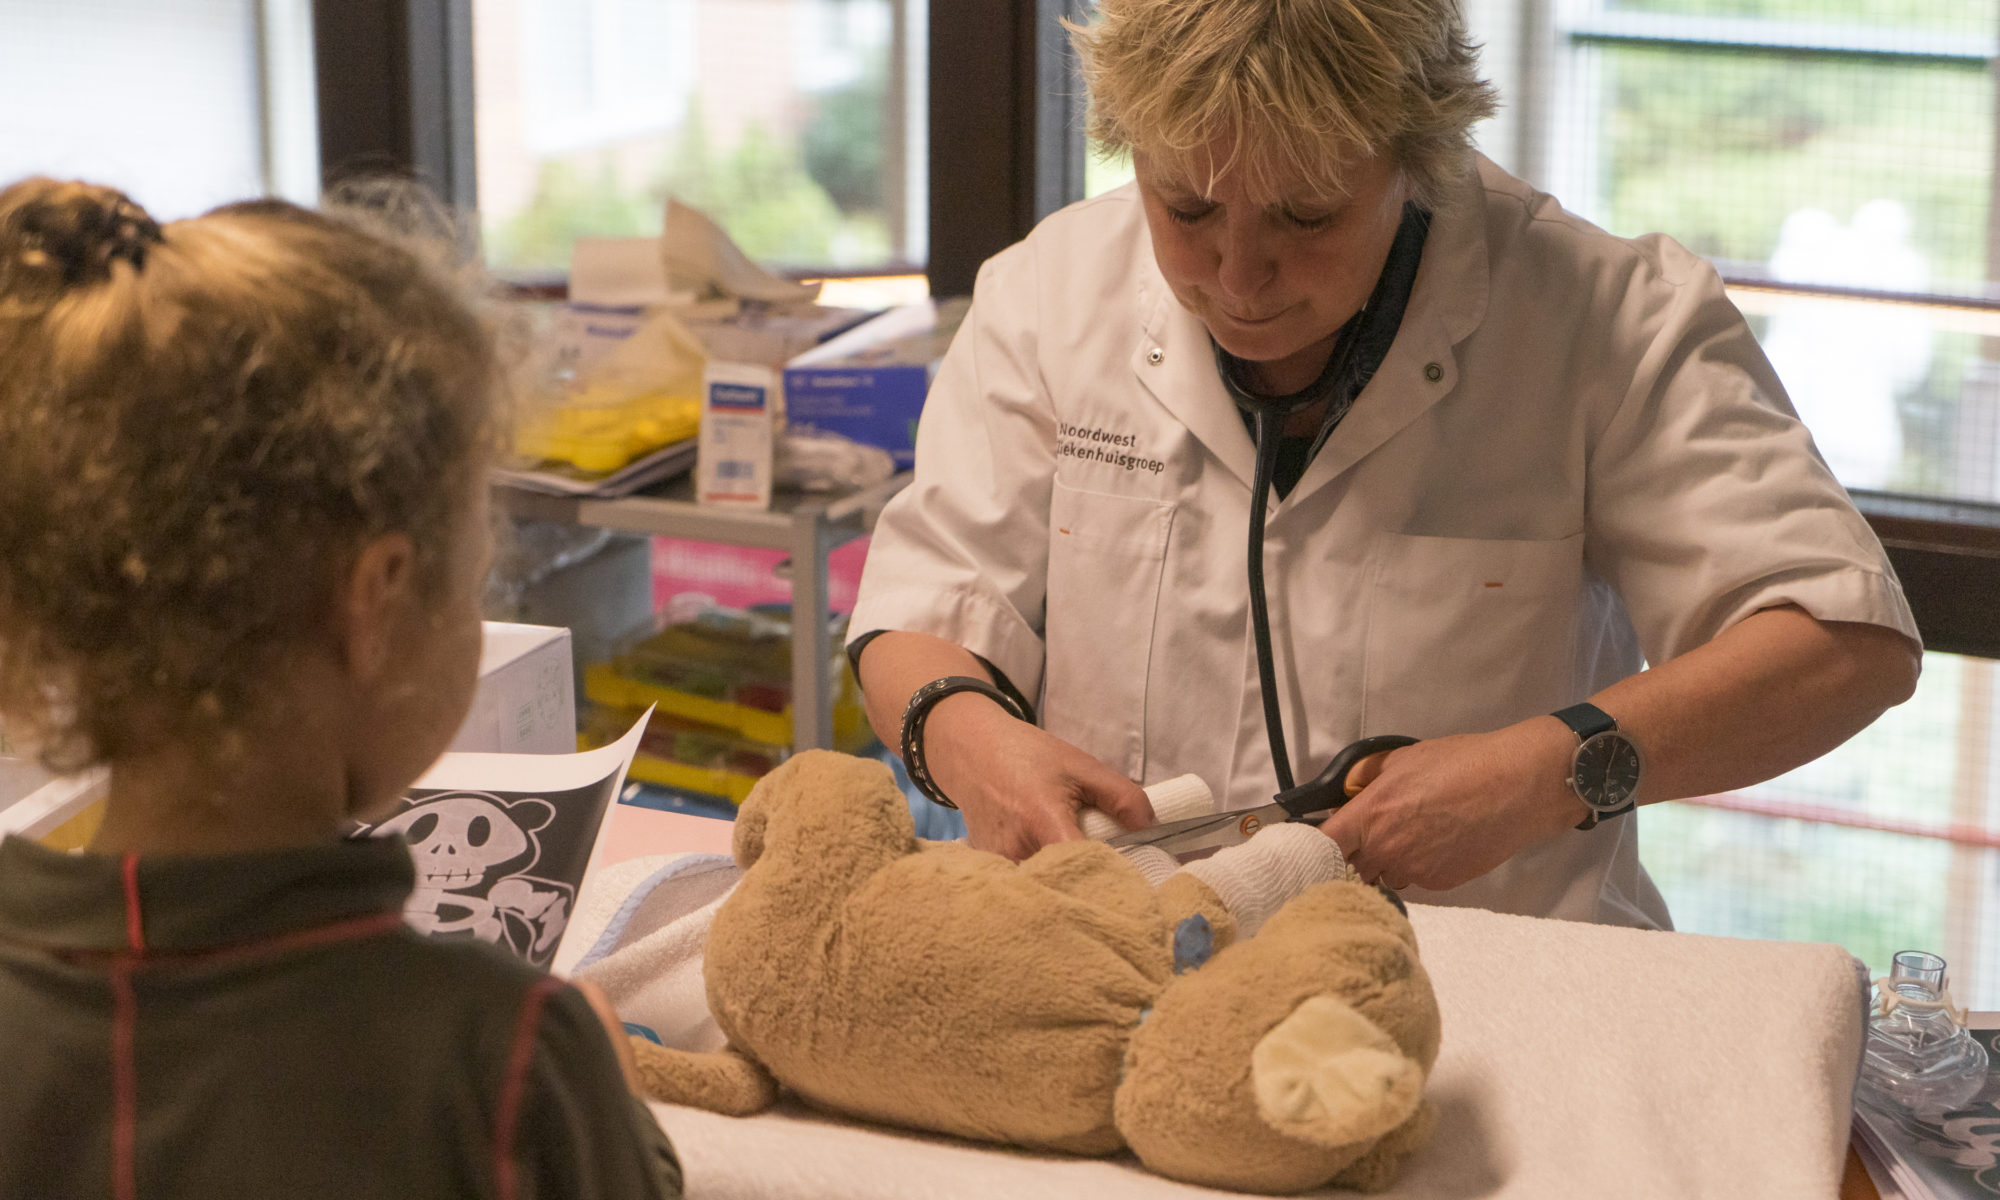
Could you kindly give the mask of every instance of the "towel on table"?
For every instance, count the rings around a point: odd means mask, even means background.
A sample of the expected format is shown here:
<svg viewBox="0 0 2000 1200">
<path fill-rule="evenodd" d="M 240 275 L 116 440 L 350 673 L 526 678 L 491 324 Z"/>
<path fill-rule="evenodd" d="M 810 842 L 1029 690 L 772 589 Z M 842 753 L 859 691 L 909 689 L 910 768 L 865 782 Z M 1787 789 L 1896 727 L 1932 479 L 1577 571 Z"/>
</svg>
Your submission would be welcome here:
<svg viewBox="0 0 2000 1200">
<path fill-rule="evenodd" d="M 1426 1093 L 1440 1114 L 1435 1134 L 1387 1195 L 1398 1197 L 1829 1197 L 1839 1191 L 1863 1021 L 1851 957 L 1837 946 L 1705 937 L 1494 914 L 1480 910 L 1410 905 L 1410 915 L 1442 1009 L 1445 1041 Z M 1167 1198 L 1224 1195 L 1152 1176 L 1129 1157 L 1089 1160 L 1008 1150 L 829 1117 L 788 1101 L 772 1112 L 742 1120 L 669 1105 L 652 1106 L 680 1151 L 692 1200 L 983 1197 Z M 719 1045 L 698 978 L 700 938 L 734 878 L 721 856 L 689 856 L 632 867 L 629 892 L 610 917 L 589 913 L 595 942 L 579 975 L 599 981 L 629 1020 L 645 1013 L 668 1043 L 694 1049 Z"/>
<path fill-rule="evenodd" d="M 594 874 L 581 899 L 569 932 L 585 950 L 569 974 L 600 986 L 631 1032 L 673 1048 L 694 1051 L 720 1050 L 726 1041 L 708 1009 L 702 971 L 702 949 L 717 910 L 743 874 L 730 857 L 717 853 L 642 857 L 611 865 Z"/>
</svg>

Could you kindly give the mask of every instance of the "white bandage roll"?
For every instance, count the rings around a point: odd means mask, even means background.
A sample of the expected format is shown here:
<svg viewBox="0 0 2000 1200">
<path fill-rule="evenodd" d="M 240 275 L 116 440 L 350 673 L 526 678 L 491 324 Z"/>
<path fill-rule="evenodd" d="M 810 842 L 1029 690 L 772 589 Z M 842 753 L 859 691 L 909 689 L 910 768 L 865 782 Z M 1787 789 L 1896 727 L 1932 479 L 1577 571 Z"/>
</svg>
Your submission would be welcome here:
<svg viewBox="0 0 2000 1200">
<path fill-rule="evenodd" d="M 1343 854 L 1335 843 L 1314 827 L 1302 823 L 1282 822 L 1263 827 L 1249 840 L 1187 865 L 1184 870 L 1210 885 L 1237 922 L 1239 937 L 1249 937 L 1286 902 L 1315 883 L 1339 880 L 1348 877 Z"/>
<path fill-rule="evenodd" d="M 1157 823 L 1163 823 L 1214 812 L 1214 800 L 1211 790 L 1199 776 L 1186 774 L 1147 786 L 1144 790 L 1152 806 Z M 1110 816 L 1096 809 L 1085 807 L 1078 812 L 1079 825 L 1086 836 L 1098 840 L 1107 840 L 1126 831 Z"/>
</svg>

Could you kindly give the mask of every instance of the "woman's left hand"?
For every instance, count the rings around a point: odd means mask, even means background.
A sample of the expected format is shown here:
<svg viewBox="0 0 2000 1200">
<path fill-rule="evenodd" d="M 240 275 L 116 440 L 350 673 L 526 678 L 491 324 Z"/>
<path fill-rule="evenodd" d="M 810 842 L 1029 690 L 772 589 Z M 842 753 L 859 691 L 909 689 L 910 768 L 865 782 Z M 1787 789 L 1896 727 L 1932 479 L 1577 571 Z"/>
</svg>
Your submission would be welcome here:
<svg viewBox="0 0 2000 1200">
<path fill-rule="evenodd" d="M 1490 872 L 1529 844 L 1573 828 L 1588 812 L 1564 783 L 1576 736 L 1560 720 L 1545 715 L 1490 733 L 1427 739 L 1359 764 L 1351 778 L 1365 788 L 1321 825 L 1365 881 L 1399 889 L 1410 886 L 1445 891 Z"/>
</svg>

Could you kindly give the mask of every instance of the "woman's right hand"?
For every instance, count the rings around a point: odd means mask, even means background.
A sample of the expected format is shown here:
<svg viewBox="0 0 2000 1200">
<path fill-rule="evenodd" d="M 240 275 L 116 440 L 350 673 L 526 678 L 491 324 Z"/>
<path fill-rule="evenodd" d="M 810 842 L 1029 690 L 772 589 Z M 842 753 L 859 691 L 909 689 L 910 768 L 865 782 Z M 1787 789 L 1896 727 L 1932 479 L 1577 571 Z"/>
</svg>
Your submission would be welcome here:
<svg viewBox="0 0 2000 1200">
<path fill-rule="evenodd" d="M 1151 805 L 1141 787 L 1071 744 L 1012 715 L 990 698 L 973 692 L 948 696 L 933 707 L 922 730 L 925 763 L 940 791 L 963 811 L 971 845 L 1019 860 L 1054 842 L 1082 839 L 1077 813 L 1084 806 L 1098 808 L 1127 829 L 1143 828 L 1155 823 Z"/>
</svg>

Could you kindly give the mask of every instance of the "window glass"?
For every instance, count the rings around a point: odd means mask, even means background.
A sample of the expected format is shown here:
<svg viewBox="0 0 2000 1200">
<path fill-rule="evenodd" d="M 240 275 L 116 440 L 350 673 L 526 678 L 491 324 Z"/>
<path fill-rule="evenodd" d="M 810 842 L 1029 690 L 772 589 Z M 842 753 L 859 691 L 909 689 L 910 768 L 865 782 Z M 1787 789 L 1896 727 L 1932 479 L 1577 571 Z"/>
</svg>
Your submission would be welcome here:
<svg viewBox="0 0 2000 1200">
<path fill-rule="evenodd" d="M 309 0 L 0 0 L 0 182 L 40 173 L 121 187 L 163 221 L 193 215 L 221 203 L 269 193 L 309 202 L 317 195 L 317 150 L 314 124 Z"/>
<path fill-rule="evenodd" d="M 2000 340 L 2000 310 L 1994 306 L 1995 81 L 1988 68 L 2000 30 L 2000 0 L 1474 0 L 1467 8 L 1506 106 L 1480 133 L 1482 148 L 1581 215 L 1622 236 L 1663 231 L 1717 263 L 1829 464 L 1848 487 L 1977 500 L 2000 499 Z"/>
<path fill-rule="evenodd" d="M 1886 975 L 1894 952 L 1918 947 L 1947 958 L 1956 1002 L 1977 1009 L 2000 1010 L 2000 834 L 2000 764 L 1995 687 L 2000 669 L 1993 661 L 1928 653 L 1916 696 L 1825 757 L 1760 786 L 1706 800 L 1647 806 L 1640 811 L 1641 857 L 1665 896 L 1678 928 L 1707 934 L 1838 943 L 1865 962 L 1874 976 Z"/>
<path fill-rule="evenodd" d="M 926 222 L 924 154 L 924 0 L 474 0 L 478 192 L 489 261 L 501 270 L 563 269 L 575 237 L 657 234 L 666 197 L 672 194 L 712 215 L 752 258 L 779 267 L 861 270 L 922 263 Z"/>
</svg>

